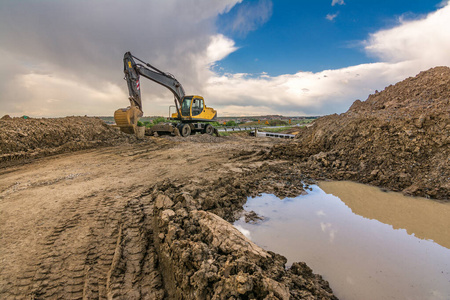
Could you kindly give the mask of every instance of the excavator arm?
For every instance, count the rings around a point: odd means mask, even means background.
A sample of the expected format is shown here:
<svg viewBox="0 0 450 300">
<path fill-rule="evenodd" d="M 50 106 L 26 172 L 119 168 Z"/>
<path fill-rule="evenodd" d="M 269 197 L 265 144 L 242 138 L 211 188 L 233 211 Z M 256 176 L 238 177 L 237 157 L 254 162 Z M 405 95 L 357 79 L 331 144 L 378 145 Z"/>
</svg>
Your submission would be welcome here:
<svg viewBox="0 0 450 300">
<path fill-rule="evenodd" d="M 143 114 L 140 87 L 140 75 L 159 84 L 169 89 L 173 94 L 175 98 L 175 104 L 177 108 L 177 111 L 179 111 L 178 107 L 181 106 L 181 102 L 185 94 L 183 87 L 171 74 L 163 72 L 134 56 L 130 52 L 126 52 L 124 56 L 124 67 L 125 79 L 127 82 L 129 93 L 130 107 L 119 109 L 115 112 L 114 116 L 116 123 L 124 133 L 134 133 L 139 119 Z M 136 60 L 141 63 L 136 63 L 135 59 Z"/>
</svg>

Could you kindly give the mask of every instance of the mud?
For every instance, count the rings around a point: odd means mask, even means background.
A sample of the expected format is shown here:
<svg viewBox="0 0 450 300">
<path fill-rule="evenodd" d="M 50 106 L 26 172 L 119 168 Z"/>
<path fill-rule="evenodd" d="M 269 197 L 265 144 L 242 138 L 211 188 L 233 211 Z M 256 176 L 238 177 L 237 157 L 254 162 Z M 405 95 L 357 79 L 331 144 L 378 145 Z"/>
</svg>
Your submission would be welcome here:
<svg viewBox="0 0 450 300">
<path fill-rule="evenodd" d="M 301 163 L 300 167 L 312 177 L 322 179 L 328 178 L 357 181 L 383 187 L 409 195 L 423 196 L 436 199 L 450 200 L 450 192 L 450 67 L 436 67 L 398 83 L 372 95 L 364 103 L 357 99 L 346 113 L 339 115 L 331 115 L 317 119 L 311 127 L 301 129 L 294 142 L 273 146 L 270 157 L 288 159 Z"/>
<path fill-rule="evenodd" d="M 304 193 L 301 173 L 282 161 L 263 163 L 262 159 L 278 141 L 269 139 L 238 138 L 217 138 L 217 143 L 204 143 L 201 136 L 179 142 L 174 138 L 148 138 L 141 142 L 81 151 L 38 159 L 28 164 L 2 168 L 0 176 L 0 250 L 2 261 L 0 268 L 0 299 L 24 298 L 45 299 L 63 298 L 80 299 L 100 298 L 142 299 L 335 299 L 328 283 L 302 262 L 296 263 L 286 270 L 286 259 L 278 254 L 261 249 L 246 238 L 227 221 L 238 219 L 248 195 L 256 195 L 261 192 L 277 193 L 282 196 Z"/>
</svg>

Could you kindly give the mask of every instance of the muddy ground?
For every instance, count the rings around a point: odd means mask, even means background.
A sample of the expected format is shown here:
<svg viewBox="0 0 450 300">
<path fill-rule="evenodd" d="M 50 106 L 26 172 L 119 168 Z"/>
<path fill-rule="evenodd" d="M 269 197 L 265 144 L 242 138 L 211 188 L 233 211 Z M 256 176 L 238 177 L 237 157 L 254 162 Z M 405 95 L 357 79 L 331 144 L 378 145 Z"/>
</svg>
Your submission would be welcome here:
<svg viewBox="0 0 450 300">
<path fill-rule="evenodd" d="M 312 179 L 347 179 L 380 186 L 389 189 L 445 201 L 449 199 L 450 189 L 450 123 L 450 68 L 440 67 L 422 73 L 372 95 L 364 102 L 356 101 L 347 113 L 320 118 L 310 127 L 301 130 L 294 141 L 243 136 L 217 137 L 208 136 L 174 137 L 146 137 L 143 141 L 123 134 L 96 118 L 74 117 L 55 119 L 41 119 L 1 118 L 0 126 L 0 299 L 92 299 L 324 299 L 335 299 L 328 283 L 303 263 L 295 263 L 287 269 L 285 257 L 262 249 L 244 237 L 230 223 L 242 216 L 242 207 L 248 197 L 268 192 L 281 197 L 294 197 L 307 192 Z M 248 214 L 249 221 L 258 221 L 258 216 Z"/>
<path fill-rule="evenodd" d="M 282 161 L 261 161 L 272 146 L 283 141 L 245 137 L 224 137 L 194 136 L 186 139 L 149 137 L 140 141 L 36 159 L 0 169 L 0 298 L 65 299 L 117 298 L 122 299 L 335 299 L 327 282 L 301 262 L 296 263 L 286 270 L 286 259 L 280 255 L 261 249 L 246 238 L 229 223 L 239 217 L 247 196 L 265 192 L 287 195 L 297 195 L 304 192 L 303 177 L 293 166 Z"/>
</svg>

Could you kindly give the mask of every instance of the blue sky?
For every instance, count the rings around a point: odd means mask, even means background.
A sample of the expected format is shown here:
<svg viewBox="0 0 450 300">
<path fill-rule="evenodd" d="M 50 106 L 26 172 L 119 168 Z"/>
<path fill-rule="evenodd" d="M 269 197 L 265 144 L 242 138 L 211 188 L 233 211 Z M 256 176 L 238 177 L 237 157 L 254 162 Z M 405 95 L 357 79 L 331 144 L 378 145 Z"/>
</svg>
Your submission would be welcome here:
<svg viewBox="0 0 450 300">
<path fill-rule="evenodd" d="M 158 68 L 174 75 L 182 84 L 187 94 L 203 95 L 208 106 L 216 108 L 219 116 L 242 116 L 271 114 L 294 115 L 322 115 L 345 112 L 356 99 L 365 100 L 371 94 L 434 66 L 450 66 L 450 3 L 446 0 L 397 0 L 393 1 L 333 0 L 163 0 L 66 0 L 62 1 L 40 0 L 0 0 L 0 115 L 47 117 L 74 115 L 112 115 L 116 109 L 129 105 L 127 85 L 123 78 L 123 54 L 128 51 Z M 144 78 L 141 83 L 144 115 L 166 115 L 174 97 L 170 91 Z"/>
<path fill-rule="evenodd" d="M 239 49 L 218 63 L 216 70 L 221 72 L 236 73 L 257 73 L 266 72 L 272 76 L 295 73 L 299 71 L 309 71 L 316 72 L 329 69 L 336 69 L 358 64 L 374 62 L 378 59 L 369 56 L 364 52 L 362 43 L 371 33 L 398 25 L 399 18 L 410 19 L 415 19 L 436 10 L 442 0 L 398 0 L 392 1 L 345 0 L 332 6 L 332 0 L 308 1 L 290 1 L 286 0 L 266 1 L 250 0 L 236 5 L 230 12 L 220 15 L 216 23 L 219 32 L 233 39 Z M 261 19 L 255 21 L 255 26 L 244 31 L 230 27 L 242 10 L 255 10 L 256 7 L 269 4 L 271 8 L 263 22 Z"/>
</svg>

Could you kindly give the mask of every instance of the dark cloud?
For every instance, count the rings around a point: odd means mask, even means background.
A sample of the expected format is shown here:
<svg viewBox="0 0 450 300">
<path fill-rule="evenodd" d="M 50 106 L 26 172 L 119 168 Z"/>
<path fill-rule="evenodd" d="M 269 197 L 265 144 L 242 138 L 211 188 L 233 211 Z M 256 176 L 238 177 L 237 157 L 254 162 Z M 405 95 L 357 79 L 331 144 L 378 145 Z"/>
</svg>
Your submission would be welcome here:
<svg viewBox="0 0 450 300">
<path fill-rule="evenodd" d="M 210 36 L 215 33 L 214 20 L 219 13 L 228 11 L 237 0 L 221 1 L 197 1 L 193 0 L 167 1 L 155 1 L 135 0 L 128 1 L 86 0 L 41 1 L 25 0 L 2 0 L 0 4 L 0 51 L 5 55 L 0 58 L 3 67 L 0 73 L 2 104 L 13 100 L 10 91 L 6 92 L 5 83 L 12 89 L 11 84 L 16 85 L 19 90 L 21 85 L 12 79 L 20 75 L 39 72 L 45 72 L 66 78 L 95 89 L 110 83 L 126 88 L 123 78 L 122 56 L 126 51 L 130 51 L 137 56 L 175 75 L 188 87 L 194 88 L 200 85 L 198 74 L 198 56 L 205 52 L 210 40 Z"/>
</svg>

